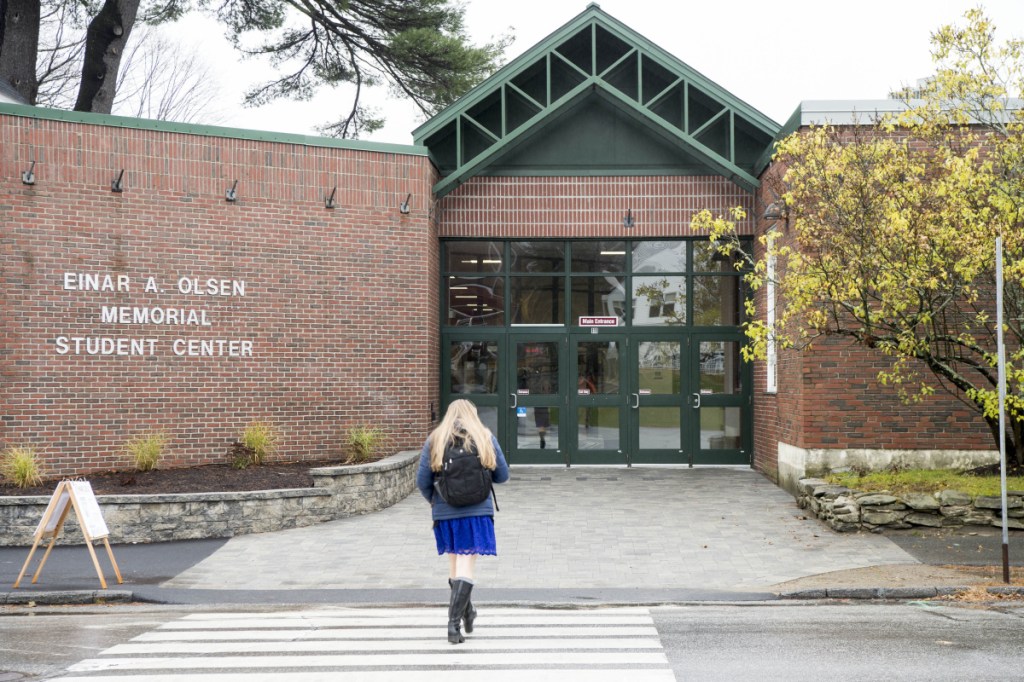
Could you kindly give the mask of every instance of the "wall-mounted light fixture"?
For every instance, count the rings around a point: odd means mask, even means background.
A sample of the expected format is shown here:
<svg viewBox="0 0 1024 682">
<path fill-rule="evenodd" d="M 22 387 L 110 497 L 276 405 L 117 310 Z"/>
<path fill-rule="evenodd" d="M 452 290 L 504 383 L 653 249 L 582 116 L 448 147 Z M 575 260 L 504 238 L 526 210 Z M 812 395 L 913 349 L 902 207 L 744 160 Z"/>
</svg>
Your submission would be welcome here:
<svg viewBox="0 0 1024 682">
<path fill-rule="evenodd" d="M 623 218 L 622 225 L 626 228 L 631 228 L 635 226 L 635 220 L 631 208 L 627 210 L 627 214 Z"/>
<path fill-rule="evenodd" d="M 111 185 L 111 190 L 116 193 L 120 193 L 124 191 L 123 182 L 123 177 L 126 170 L 122 169 L 119 174 L 112 182 Z"/>
<path fill-rule="evenodd" d="M 23 184 L 28 185 L 35 185 L 34 167 L 37 161 L 32 161 L 30 166 L 28 170 L 22 173 L 22 180 Z"/>
<path fill-rule="evenodd" d="M 325 197 L 325 208 L 332 209 L 336 208 L 335 199 L 337 187 L 335 186 L 332 190 L 329 196 Z"/>
<path fill-rule="evenodd" d="M 406 215 L 410 213 L 410 207 L 411 193 L 409 193 L 405 201 L 400 204 L 399 209 L 401 214 Z"/>
<path fill-rule="evenodd" d="M 784 220 L 788 218 L 788 208 L 783 200 L 780 199 L 773 202 L 767 206 L 762 217 L 765 220 L 769 220 L 773 221 Z"/>
<path fill-rule="evenodd" d="M 231 202 L 237 202 L 237 186 L 239 181 L 236 179 L 233 184 L 232 187 L 227 190 L 225 195 L 226 201 Z"/>
</svg>

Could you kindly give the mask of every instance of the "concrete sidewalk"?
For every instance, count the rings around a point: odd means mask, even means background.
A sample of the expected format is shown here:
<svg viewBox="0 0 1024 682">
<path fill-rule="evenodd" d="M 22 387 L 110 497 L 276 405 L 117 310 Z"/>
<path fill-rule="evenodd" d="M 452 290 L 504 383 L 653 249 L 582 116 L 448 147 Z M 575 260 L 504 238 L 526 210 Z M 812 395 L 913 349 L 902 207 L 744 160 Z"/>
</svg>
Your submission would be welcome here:
<svg viewBox="0 0 1024 682">
<path fill-rule="evenodd" d="M 643 601 L 765 596 L 813 576 L 832 575 L 872 567 L 920 565 L 918 560 L 884 535 L 834 533 L 796 507 L 792 497 L 755 471 L 745 468 L 573 468 L 515 467 L 510 482 L 497 488 L 500 511 L 496 516 L 499 557 L 482 557 L 476 570 L 481 598 L 527 599 L 532 596 Z M 207 542 L 196 564 L 153 546 L 132 546 L 130 560 L 118 558 L 129 589 L 154 599 L 177 601 L 201 594 L 214 599 L 303 600 L 318 592 L 318 601 L 334 598 L 399 601 L 444 599 L 446 592 L 447 558 L 436 555 L 427 502 L 417 492 L 385 511 L 298 529 Z M 69 587 L 48 579 L 49 563 L 40 585 L 30 589 Z M 86 560 L 78 569 L 88 582 L 92 568 Z M 27 553 L 22 551 L 10 585 Z M 3 581 L 8 581 L 9 561 L 5 561 Z"/>
</svg>

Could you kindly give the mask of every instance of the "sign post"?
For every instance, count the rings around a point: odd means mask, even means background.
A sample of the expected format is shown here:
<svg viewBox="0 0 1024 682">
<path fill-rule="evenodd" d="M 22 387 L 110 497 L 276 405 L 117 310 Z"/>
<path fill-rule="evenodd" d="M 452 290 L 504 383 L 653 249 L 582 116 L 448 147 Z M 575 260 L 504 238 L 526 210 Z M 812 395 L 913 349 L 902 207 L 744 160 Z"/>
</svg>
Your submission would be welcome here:
<svg viewBox="0 0 1024 682">
<path fill-rule="evenodd" d="M 996 298 L 997 316 L 996 320 L 997 336 L 998 392 L 1001 499 L 1002 525 L 1002 555 L 1003 577 L 1005 584 L 1010 582 L 1007 506 L 1007 486 L 1005 428 L 1006 377 L 1005 370 L 1005 350 L 1003 332 L 1003 260 L 1002 237 L 996 237 Z"/>
<path fill-rule="evenodd" d="M 109 532 L 90 484 L 84 480 L 62 480 L 57 486 L 34 534 L 34 543 L 13 587 L 18 588 L 23 577 L 40 542 L 46 537 L 51 538 L 46 551 L 31 581 L 32 585 L 36 583 L 61 531 L 69 513 L 73 508 L 102 588 L 106 589 L 107 585 L 93 545 L 95 540 L 102 540 L 119 584 L 124 583 L 108 540 Z"/>
</svg>

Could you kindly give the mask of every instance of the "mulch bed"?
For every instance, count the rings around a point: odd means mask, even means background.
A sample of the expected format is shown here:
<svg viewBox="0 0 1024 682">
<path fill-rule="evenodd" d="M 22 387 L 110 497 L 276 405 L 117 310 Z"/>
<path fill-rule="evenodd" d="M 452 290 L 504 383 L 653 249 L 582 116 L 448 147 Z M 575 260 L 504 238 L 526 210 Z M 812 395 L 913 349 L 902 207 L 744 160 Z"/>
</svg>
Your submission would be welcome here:
<svg viewBox="0 0 1024 682">
<path fill-rule="evenodd" d="M 228 464 L 216 464 L 190 468 L 179 468 L 141 472 L 112 472 L 88 474 L 82 477 L 89 481 L 95 493 L 99 495 L 184 493 L 263 490 L 270 489 L 313 487 L 313 480 L 308 469 L 320 466 L 339 466 L 341 462 L 331 461 L 252 465 L 244 469 L 237 469 Z M 0 481 L 0 496 L 51 495 L 59 479 L 31 488 L 19 488 Z"/>
</svg>

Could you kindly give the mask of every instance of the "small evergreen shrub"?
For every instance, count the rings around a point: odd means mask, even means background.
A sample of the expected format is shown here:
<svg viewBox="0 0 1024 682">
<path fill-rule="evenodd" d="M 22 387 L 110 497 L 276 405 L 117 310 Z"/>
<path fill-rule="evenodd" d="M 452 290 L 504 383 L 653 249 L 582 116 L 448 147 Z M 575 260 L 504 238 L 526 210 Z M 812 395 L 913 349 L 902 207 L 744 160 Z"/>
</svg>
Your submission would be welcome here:
<svg viewBox="0 0 1024 682">
<path fill-rule="evenodd" d="M 20 488 L 36 487 L 42 483 L 42 476 L 35 451 L 28 447 L 8 447 L 0 458 L 0 474 L 16 486 Z"/>
</svg>

